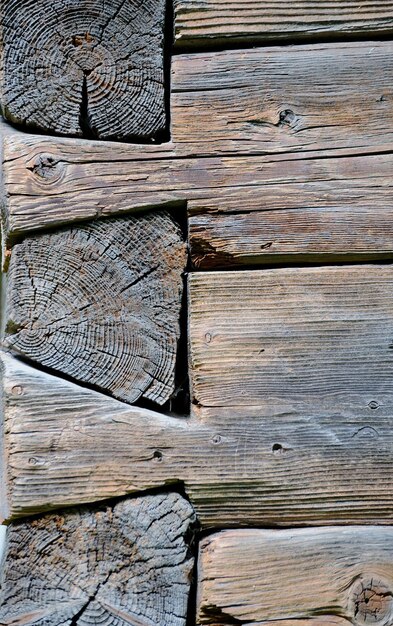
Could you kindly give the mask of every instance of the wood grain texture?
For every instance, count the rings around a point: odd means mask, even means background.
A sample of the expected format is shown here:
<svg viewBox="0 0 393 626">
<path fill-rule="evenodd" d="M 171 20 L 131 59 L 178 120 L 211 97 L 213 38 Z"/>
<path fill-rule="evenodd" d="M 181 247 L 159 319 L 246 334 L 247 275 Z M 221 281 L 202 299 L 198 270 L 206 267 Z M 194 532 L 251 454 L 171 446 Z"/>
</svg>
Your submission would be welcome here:
<svg viewBox="0 0 393 626">
<path fill-rule="evenodd" d="M 186 622 L 189 588 L 194 559 L 191 555 L 188 544 L 195 521 L 195 516 L 189 503 L 177 494 L 170 493 L 122 501 L 91 508 L 70 509 L 13 524 L 8 528 L 5 559 L 0 594 L 0 621 L 5 626 L 20 624 L 27 626 L 87 626 L 100 624 L 122 626 L 163 625 L 184 626 Z"/>
<path fill-rule="evenodd" d="M 45 132 L 92 137 L 143 140 L 155 139 L 166 130 L 163 47 L 164 43 L 165 0 L 146 0 L 142 3 L 135 0 L 111 0 L 103 4 L 96 0 L 54 0 L 49 4 L 39 0 L 7 0 L 4 4 L 2 18 L 2 65 L 0 95 L 2 112 L 6 119 L 30 129 L 39 129 Z"/>
<path fill-rule="evenodd" d="M 231 44 L 254 43 L 276 40 L 293 40 L 300 39 L 317 40 L 322 38 L 366 35 L 370 36 L 391 34 L 393 30 L 393 2 L 380 3 L 363 0 L 328 0 L 322 3 L 315 0 L 297 0 L 285 5 L 277 0 L 235 0 L 231 2 L 220 0 L 175 0 L 175 42 L 177 48 L 188 47 L 218 46 Z"/>
<path fill-rule="evenodd" d="M 221 154 L 263 154 L 336 150 L 342 155 L 352 149 L 371 152 L 392 149 L 392 86 L 389 80 L 393 42 L 387 41 L 305 45 L 246 49 L 178 55 L 172 64 L 172 140 L 175 144 L 177 153 Z"/>
<path fill-rule="evenodd" d="M 393 490 L 391 476 L 393 470 L 392 395 L 387 388 L 378 395 L 379 407 L 367 388 L 351 401 L 345 389 L 336 392 L 334 411 L 321 395 L 317 404 L 311 408 L 305 397 L 304 403 L 275 403 L 268 397 L 255 407 L 195 407 L 190 417 L 178 418 L 128 405 L 30 367 L 7 354 L 3 354 L 3 440 L 2 517 L 7 520 L 73 504 L 79 504 L 176 484 L 183 485 L 203 528 L 245 526 L 300 526 L 309 524 L 360 523 L 388 524 L 393 522 Z"/>
<path fill-rule="evenodd" d="M 141 216 L 101 221 L 26 238 L 14 248 L 8 274 L 5 319 L 5 345 L 10 349 L 42 365 L 109 392 L 117 398 L 132 403 L 143 397 L 162 405 L 174 394 L 176 358 L 180 333 L 180 320 L 184 270 L 187 262 L 186 247 L 179 227 L 167 212 L 153 212 Z"/>
<path fill-rule="evenodd" d="M 355 207 L 374 209 L 374 205 L 391 206 L 392 133 L 392 88 L 389 80 L 393 42 L 373 42 L 257 49 L 177 56 L 172 64 L 171 141 L 161 145 L 106 144 L 26 135 L 22 133 L 9 134 L 3 138 L 4 188 L 4 237 L 9 241 L 24 232 L 98 216 L 138 210 L 157 205 L 196 202 L 196 207 L 205 200 L 235 198 L 238 210 L 248 210 L 245 201 L 248 194 L 260 192 L 266 200 L 265 207 L 279 209 L 324 207 L 337 208 L 354 200 Z"/>
<path fill-rule="evenodd" d="M 369 188 L 364 187 L 357 181 L 357 189 L 351 189 L 351 181 L 347 179 L 348 188 L 344 189 L 343 181 L 337 182 L 310 184 L 304 183 L 284 184 L 271 192 L 268 186 L 254 188 L 244 194 L 242 204 L 233 192 L 232 196 L 189 202 L 189 238 L 192 262 L 195 268 L 204 270 L 269 264 L 331 262 L 388 259 L 392 257 L 392 229 L 393 211 L 389 205 L 380 204 L 381 196 L 390 195 L 389 189 L 373 188 L 371 178 Z M 293 204 L 293 208 L 267 210 L 267 203 L 274 201 L 278 207 L 281 199 L 284 204 Z M 290 186 L 293 193 L 284 198 L 285 190 L 290 194 Z M 313 193 L 311 188 L 318 188 L 319 192 Z M 300 207 L 300 202 L 309 205 Z"/>
<path fill-rule="evenodd" d="M 321 158 L 314 154 L 300 159 L 294 155 L 219 157 L 214 158 L 131 160 L 125 148 L 109 146 L 105 155 L 93 145 L 54 144 L 52 139 L 25 138 L 7 145 L 7 156 L 5 164 L 5 202 L 3 206 L 3 236 L 5 246 L 9 246 L 23 234 L 80 220 L 139 212 L 153 206 L 188 206 L 192 257 L 196 267 L 233 266 L 246 262 L 272 262 L 296 254 L 304 258 L 367 258 L 391 256 L 391 212 L 393 183 L 391 177 L 393 158 L 392 154 Z"/>
<path fill-rule="evenodd" d="M 350 266 L 301 269 L 296 268 L 260 271 L 195 273 L 190 276 L 190 326 L 191 365 L 194 401 L 204 406 L 252 406 L 267 402 L 277 406 L 286 404 L 304 406 L 311 415 L 315 407 L 322 406 L 331 413 L 337 412 L 337 394 L 343 395 L 345 405 L 356 407 L 360 399 L 372 401 L 379 405 L 379 394 L 393 394 L 393 352 L 392 348 L 393 270 L 390 265 Z"/>
<path fill-rule="evenodd" d="M 253 625 L 272 624 L 278 626 L 325 626 L 351 624 L 358 626 L 373 624 L 377 626 L 390 626 L 393 618 L 393 532 L 391 528 L 353 526 L 349 528 L 282 530 L 229 530 L 212 535 L 201 541 L 199 555 L 197 624 Z"/>
</svg>

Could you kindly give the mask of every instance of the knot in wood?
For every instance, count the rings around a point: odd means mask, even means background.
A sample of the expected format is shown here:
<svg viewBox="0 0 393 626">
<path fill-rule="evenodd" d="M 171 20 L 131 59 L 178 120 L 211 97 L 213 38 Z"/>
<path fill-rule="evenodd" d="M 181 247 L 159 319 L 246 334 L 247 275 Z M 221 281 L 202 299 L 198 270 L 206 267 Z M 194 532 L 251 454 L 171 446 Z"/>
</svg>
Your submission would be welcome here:
<svg viewBox="0 0 393 626">
<path fill-rule="evenodd" d="M 370 576 L 364 577 L 362 576 L 356 580 L 351 589 L 351 609 L 355 622 L 361 626 L 365 626 L 371 624 L 378 624 L 378 626 L 391 626 L 393 617 L 393 603 L 391 586 L 380 578 L 376 576 Z"/>
<path fill-rule="evenodd" d="M 33 172 L 33 174 L 39 178 L 41 182 L 53 183 L 58 181 L 62 175 L 64 170 L 64 164 L 59 162 L 56 157 L 50 154 L 42 153 L 35 158 L 31 167 L 27 167 Z"/>
</svg>

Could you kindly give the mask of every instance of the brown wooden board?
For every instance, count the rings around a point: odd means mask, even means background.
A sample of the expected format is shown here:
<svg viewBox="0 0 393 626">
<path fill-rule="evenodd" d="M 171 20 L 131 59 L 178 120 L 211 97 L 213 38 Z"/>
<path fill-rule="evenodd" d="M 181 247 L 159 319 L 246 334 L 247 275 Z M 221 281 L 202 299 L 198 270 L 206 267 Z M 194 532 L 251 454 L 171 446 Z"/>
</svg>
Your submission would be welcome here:
<svg viewBox="0 0 393 626">
<path fill-rule="evenodd" d="M 71 135 L 92 137 L 143 140 L 158 139 L 167 128 L 164 80 L 164 56 L 165 0 L 124 1 L 120 0 L 73 0 L 67 3 L 57 0 L 46 3 L 41 0 L 5 0 L 2 6 L 1 24 L 2 32 L 0 95 L 2 113 L 5 118 L 26 128 Z"/>
<path fill-rule="evenodd" d="M 349 528 L 282 530 L 230 530 L 211 535 L 200 543 L 198 574 L 197 624 L 225 625 L 244 624 L 248 626 L 271 624 L 275 626 L 343 626 L 350 623 L 356 626 L 390 626 L 393 618 L 393 530 L 389 528 L 356 526 Z"/>
<path fill-rule="evenodd" d="M 222 0 L 175 0 L 175 42 L 177 48 L 231 45 L 240 45 L 244 43 L 257 43 L 275 40 L 292 40 L 300 39 L 317 40 L 321 38 L 384 35 L 391 34 L 393 30 L 393 2 L 371 2 L 367 0 L 327 0 L 323 3 L 317 0 L 293 0 L 285 4 L 277 0 L 235 0 L 229 3 Z"/>
<path fill-rule="evenodd" d="M 138 216 L 97 221 L 53 232 L 28 237 L 14 247 L 7 278 L 7 294 L 5 312 L 5 345 L 14 351 L 46 367 L 106 391 L 115 397 L 131 404 L 142 398 L 164 405 L 174 394 L 176 359 L 179 345 L 183 276 L 187 261 L 186 246 L 179 226 L 165 210 Z"/>
<path fill-rule="evenodd" d="M 393 275 L 391 266 L 363 266 L 191 274 L 190 281 L 190 347 L 193 402 L 191 416 L 177 417 L 130 406 L 25 365 L 7 354 L 3 355 L 4 446 L 3 517 L 8 519 L 62 506 L 111 497 L 174 484 L 183 485 L 204 527 L 354 523 L 391 523 L 393 519 L 393 488 L 391 479 L 393 443 L 392 347 Z"/>
<path fill-rule="evenodd" d="M 95 624 L 112 624 L 118 626 L 153 624 L 184 626 L 186 622 L 189 592 L 194 559 L 191 553 L 189 543 L 195 523 L 195 516 L 189 503 L 177 494 L 171 493 L 113 502 L 93 507 L 64 510 L 37 518 L 16 522 L 8 528 L 4 566 L 1 572 L 0 607 L 0 621 L 3 626 L 22 624 L 26 626 L 87 626 Z"/>
<path fill-rule="evenodd" d="M 189 293 L 190 301 L 190 359 L 194 402 L 206 407 L 245 407 L 269 404 L 272 408 L 313 414 L 315 408 L 323 408 L 329 414 L 339 414 L 344 409 L 356 414 L 359 408 L 371 402 L 377 405 L 393 401 L 393 346 L 392 338 L 393 308 L 393 269 L 390 265 L 351 266 L 300 269 L 294 268 L 261 271 L 193 273 L 190 277 Z"/>
<path fill-rule="evenodd" d="M 333 164 L 333 159 L 325 160 L 325 180 L 303 182 L 301 174 L 303 162 L 299 168 L 299 176 L 294 175 L 293 182 L 286 182 L 232 190 L 221 195 L 201 200 L 192 200 L 188 203 L 189 221 L 189 238 L 192 262 L 195 268 L 203 270 L 242 267 L 250 265 L 281 264 L 352 261 L 393 258 L 393 207 L 388 199 L 392 192 L 386 176 L 386 187 L 371 163 L 377 164 L 378 158 L 370 157 L 337 160 L 338 166 L 330 181 L 328 171 Z M 359 178 L 344 176 L 351 163 L 359 165 L 360 171 L 366 162 L 370 169 L 363 174 L 359 171 Z"/>
</svg>

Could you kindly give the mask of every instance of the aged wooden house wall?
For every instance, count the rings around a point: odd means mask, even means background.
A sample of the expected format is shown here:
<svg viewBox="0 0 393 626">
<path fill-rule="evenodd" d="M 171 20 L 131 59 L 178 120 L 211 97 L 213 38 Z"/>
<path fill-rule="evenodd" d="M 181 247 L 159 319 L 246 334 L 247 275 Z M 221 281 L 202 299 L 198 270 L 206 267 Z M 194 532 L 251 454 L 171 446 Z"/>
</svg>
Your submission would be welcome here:
<svg viewBox="0 0 393 626">
<path fill-rule="evenodd" d="M 1 123 L 2 266 L 1 431 L 0 626 L 219 626 L 345 626 L 393 626 L 393 178 L 393 3 L 364 0 L 267 0 L 144 0 L 2 0 L 0 85 Z"/>
</svg>

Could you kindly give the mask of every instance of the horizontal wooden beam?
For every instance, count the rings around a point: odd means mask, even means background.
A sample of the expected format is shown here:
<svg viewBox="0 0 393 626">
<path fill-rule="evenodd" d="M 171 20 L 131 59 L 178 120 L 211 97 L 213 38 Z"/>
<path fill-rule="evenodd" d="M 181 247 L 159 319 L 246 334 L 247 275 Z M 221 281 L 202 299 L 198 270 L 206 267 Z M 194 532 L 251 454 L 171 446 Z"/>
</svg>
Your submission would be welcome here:
<svg viewBox="0 0 393 626">
<path fill-rule="evenodd" d="M 37 370 L 4 353 L 3 383 L 5 462 L 3 517 L 9 519 L 63 506 L 128 494 L 176 483 L 183 485 L 203 527 L 356 523 L 390 523 L 393 519 L 393 489 L 390 477 L 393 467 L 393 406 L 391 329 L 393 305 L 393 273 L 390 265 L 192 274 L 190 278 L 190 330 L 192 409 L 189 417 L 176 417 L 131 406 Z"/>
<path fill-rule="evenodd" d="M 298 0 L 285 5 L 277 0 L 237 0 L 230 2 L 219 0 L 175 0 L 175 42 L 177 48 L 190 47 L 233 45 L 302 39 L 315 40 L 323 38 L 384 35 L 391 34 L 393 30 L 393 3 L 389 1 L 385 3 L 371 3 L 367 0 L 328 0 L 322 3 L 317 0 Z"/>
<path fill-rule="evenodd" d="M 5 164 L 5 203 L 3 207 L 4 235 L 7 247 L 19 237 L 32 231 L 102 216 L 106 217 L 145 210 L 153 206 L 184 206 L 188 202 L 190 243 L 193 262 L 196 268 L 233 267 L 244 264 L 281 262 L 289 258 L 337 260 L 365 259 L 392 257 L 390 230 L 393 193 L 391 174 L 393 155 L 352 156 L 344 158 L 321 158 L 312 155 L 299 159 L 292 155 L 175 159 L 132 160 L 123 146 L 111 144 L 103 155 L 101 147 L 54 142 L 52 138 L 6 139 Z"/>
<path fill-rule="evenodd" d="M 291 407 L 291 411 L 312 415 L 316 406 L 332 415 L 347 411 L 355 418 L 360 407 L 383 405 L 393 411 L 393 346 L 391 332 L 393 321 L 393 268 L 389 265 L 349 266 L 301 269 L 297 268 L 258 271 L 193 273 L 190 277 L 190 354 L 194 402 L 207 407 L 257 406 L 266 402 L 272 407 Z"/>
<path fill-rule="evenodd" d="M 361 626 L 373 623 L 379 626 L 388 626 L 393 620 L 393 532 L 392 528 L 355 526 L 350 528 L 283 530 L 230 530 L 211 535 L 200 543 L 198 572 L 197 624 L 246 624 L 250 626 L 265 624 L 276 626 L 344 626 L 349 623 Z"/>
<path fill-rule="evenodd" d="M 251 265 L 354 261 L 393 258 L 392 236 L 393 206 L 389 199 L 393 191 L 387 177 L 383 176 L 386 186 L 378 176 L 374 178 L 374 157 L 360 157 L 352 159 L 339 160 L 335 174 L 329 179 L 328 170 L 333 163 L 330 159 L 325 161 L 326 171 L 325 180 L 311 181 L 303 182 L 301 172 L 305 164 L 300 161 L 299 176 L 294 175 L 293 181 L 275 185 L 270 184 L 226 190 L 222 195 L 198 200 L 192 200 L 188 202 L 189 222 L 189 238 L 192 262 L 195 268 L 204 270 L 242 267 Z M 363 178 L 340 178 L 340 165 L 342 175 L 351 161 L 359 164 L 359 170 L 367 163 L 370 171 Z M 389 155 L 386 160 L 393 163 Z"/>
<path fill-rule="evenodd" d="M 166 493 L 102 504 L 92 507 L 63 510 L 57 513 L 13 523 L 7 530 L 6 553 L 1 573 L 0 608 L 0 619 L 3 626 L 18 624 L 33 626 L 37 624 L 115 624 L 119 626 L 150 624 L 168 624 L 182 626 L 186 625 L 191 577 L 194 561 L 189 544 L 195 525 L 195 516 L 189 503 L 177 493 Z"/>
<path fill-rule="evenodd" d="M 184 54 L 174 57 L 172 65 L 171 134 L 177 156 L 229 154 L 267 154 L 303 152 L 330 150 L 341 156 L 349 150 L 366 151 L 392 150 L 393 141 L 392 106 L 392 88 L 389 78 L 390 61 L 393 50 L 393 41 L 378 42 L 353 42 L 229 50 L 209 53 Z"/>
</svg>

